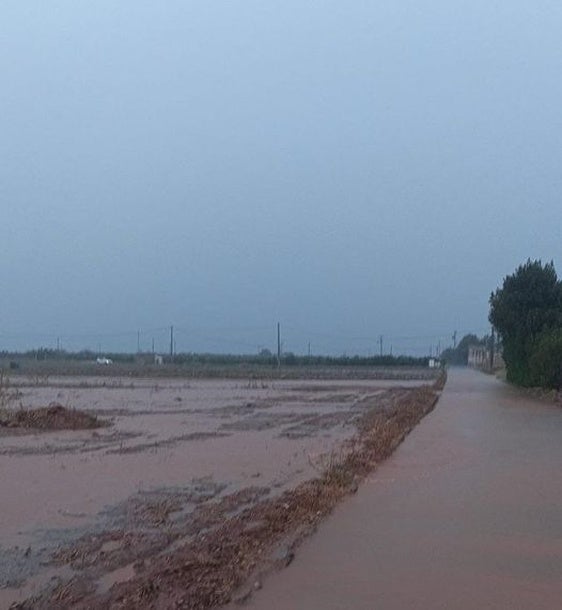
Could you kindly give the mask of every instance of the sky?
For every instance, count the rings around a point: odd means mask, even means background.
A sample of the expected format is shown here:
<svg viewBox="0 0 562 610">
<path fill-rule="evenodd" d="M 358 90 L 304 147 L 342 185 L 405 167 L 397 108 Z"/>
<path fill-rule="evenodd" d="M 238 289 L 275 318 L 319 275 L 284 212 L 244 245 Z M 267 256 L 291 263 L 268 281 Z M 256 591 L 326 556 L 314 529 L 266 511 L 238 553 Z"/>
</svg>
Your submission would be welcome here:
<svg viewBox="0 0 562 610">
<path fill-rule="evenodd" d="M 276 348 L 276 324 L 280 323 L 284 351 L 352 355 L 378 353 L 382 334 L 384 352 L 420 354 L 449 345 L 452 333 L 488 332 L 488 295 L 526 258 L 560 261 L 562 161 L 562 4 L 558 1 L 487 0 L 285 1 L 0 0 L 0 349 L 22 349 L 36 346 L 136 351 L 139 340 L 141 349 L 168 350 L 170 325 L 174 325 L 177 351 L 248 352 Z"/>
</svg>

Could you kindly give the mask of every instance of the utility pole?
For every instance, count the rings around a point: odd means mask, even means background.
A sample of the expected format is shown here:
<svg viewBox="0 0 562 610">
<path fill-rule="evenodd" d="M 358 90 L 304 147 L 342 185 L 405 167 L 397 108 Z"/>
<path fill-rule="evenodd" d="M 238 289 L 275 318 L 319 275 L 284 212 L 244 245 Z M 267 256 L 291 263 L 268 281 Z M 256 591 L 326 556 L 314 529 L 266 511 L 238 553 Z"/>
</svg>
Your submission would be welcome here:
<svg viewBox="0 0 562 610">
<path fill-rule="evenodd" d="M 311 344 L 309 340 L 308 345 L 308 356 L 310 359 L 311 353 Z"/>
<path fill-rule="evenodd" d="M 383 334 L 379 335 L 379 341 L 380 351 L 380 355 L 382 358 L 383 354 Z"/>
<path fill-rule="evenodd" d="M 140 351 L 140 330 L 138 330 L 137 333 L 137 353 L 140 353 L 141 349 Z"/>
<path fill-rule="evenodd" d="M 457 331 L 455 330 L 452 336 L 453 342 L 453 349 L 456 349 Z"/>
<path fill-rule="evenodd" d="M 281 365 L 281 349 L 280 328 L 280 324 L 278 321 L 277 326 L 277 365 L 279 369 Z"/>
<path fill-rule="evenodd" d="M 491 333 L 490 354 L 490 370 L 493 371 L 494 362 L 495 340 L 495 331 L 493 326 L 492 325 Z"/>
<path fill-rule="evenodd" d="M 174 352 L 174 328 L 172 324 L 170 327 L 170 356 L 173 360 Z"/>
<path fill-rule="evenodd" d="M 153 336 L 152 341 L 152 353 L 154 356 L 155 350 L 155 341 Z"/>
</svg>

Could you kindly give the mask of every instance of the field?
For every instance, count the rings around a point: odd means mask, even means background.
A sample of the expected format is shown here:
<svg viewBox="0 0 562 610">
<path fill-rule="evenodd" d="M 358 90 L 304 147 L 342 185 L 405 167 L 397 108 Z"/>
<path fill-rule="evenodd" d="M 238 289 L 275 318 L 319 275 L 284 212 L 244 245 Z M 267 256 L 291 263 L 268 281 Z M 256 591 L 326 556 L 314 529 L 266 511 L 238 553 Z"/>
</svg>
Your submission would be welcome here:
<svg viewBox="0 0 562 610">
<path fill-rule="evenodd" d="M 16 602 L 25 607 L 58 604 L 78 607 L 87 599 L 102 601 L 139 575 L 172 558 L 175 552 L 242 512 L 288 496 L 344 461 L 367 413 L 379 413 L 409 396 L 415 388 L 433 381 L 431 372 L 421 369 L 395 371 L 365 370 L 335 374 L 303 372 L 302 378 L 283 379 L 254 375 L 250 378 L 140 378 L 105 376 L 74 376 L 18 375 L 3 383 L 1 399 L 12 415 L 50 405 L 57 418 L 65 412 L 72 419 L 86 412 L 97 425 L 77 430 L 53 430 L 0 423 L 1 504 L 2 526 L 0 533 L 0 608 Z M 37 418 L 19 415 L 20 421 L 39 422 Z M 25 599 L 42 594 L 27 606 Z M 228 591 L 217 602 L 229 599 Z"/>
</svg>

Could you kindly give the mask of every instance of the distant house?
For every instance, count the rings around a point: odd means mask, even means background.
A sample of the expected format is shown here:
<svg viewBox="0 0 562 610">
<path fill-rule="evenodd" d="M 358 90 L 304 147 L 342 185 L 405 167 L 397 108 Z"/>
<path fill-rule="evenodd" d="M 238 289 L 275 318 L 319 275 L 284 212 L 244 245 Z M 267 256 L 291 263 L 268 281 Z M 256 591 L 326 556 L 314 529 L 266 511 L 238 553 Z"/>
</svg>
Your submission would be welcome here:
<svg viewBox="0 0 562 610">
<path fill-rule="evenodd" d="M 468 366 L 474 368 L 483 368 L 489 366 L 490 360 L 490 353 L 487 347 L 483 346 L 469 346 L 468 355 Z"/>
<path fill-rule="evenodd" d="M 504 367 L 504 362 L 500 348 L 494 352 L 493 363 L 491 367 L 491 354 L 490 349 L 486 346 L 478 345 L 469 346 L 468 353 L 468 366 L 474 368 L 489 370 L 492 368 L 496 370 Z"/>
</svg>

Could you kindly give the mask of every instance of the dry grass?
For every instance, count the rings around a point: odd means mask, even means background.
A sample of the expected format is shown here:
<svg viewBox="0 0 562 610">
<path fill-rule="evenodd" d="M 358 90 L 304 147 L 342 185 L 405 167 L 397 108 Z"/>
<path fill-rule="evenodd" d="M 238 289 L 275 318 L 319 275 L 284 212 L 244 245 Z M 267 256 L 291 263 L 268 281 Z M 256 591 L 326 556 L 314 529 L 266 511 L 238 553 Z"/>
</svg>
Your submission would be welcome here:
<svg viewBox="0 0 562 610">
<path fill-rule="evenodd" d="M 9 406 L 8 405 L 15 401 L 21 397 L 21 393 L 18 388 L 12 387 L 8 373 L 2 369 L 0 369 L 0 413 Z"/>
</svg>

